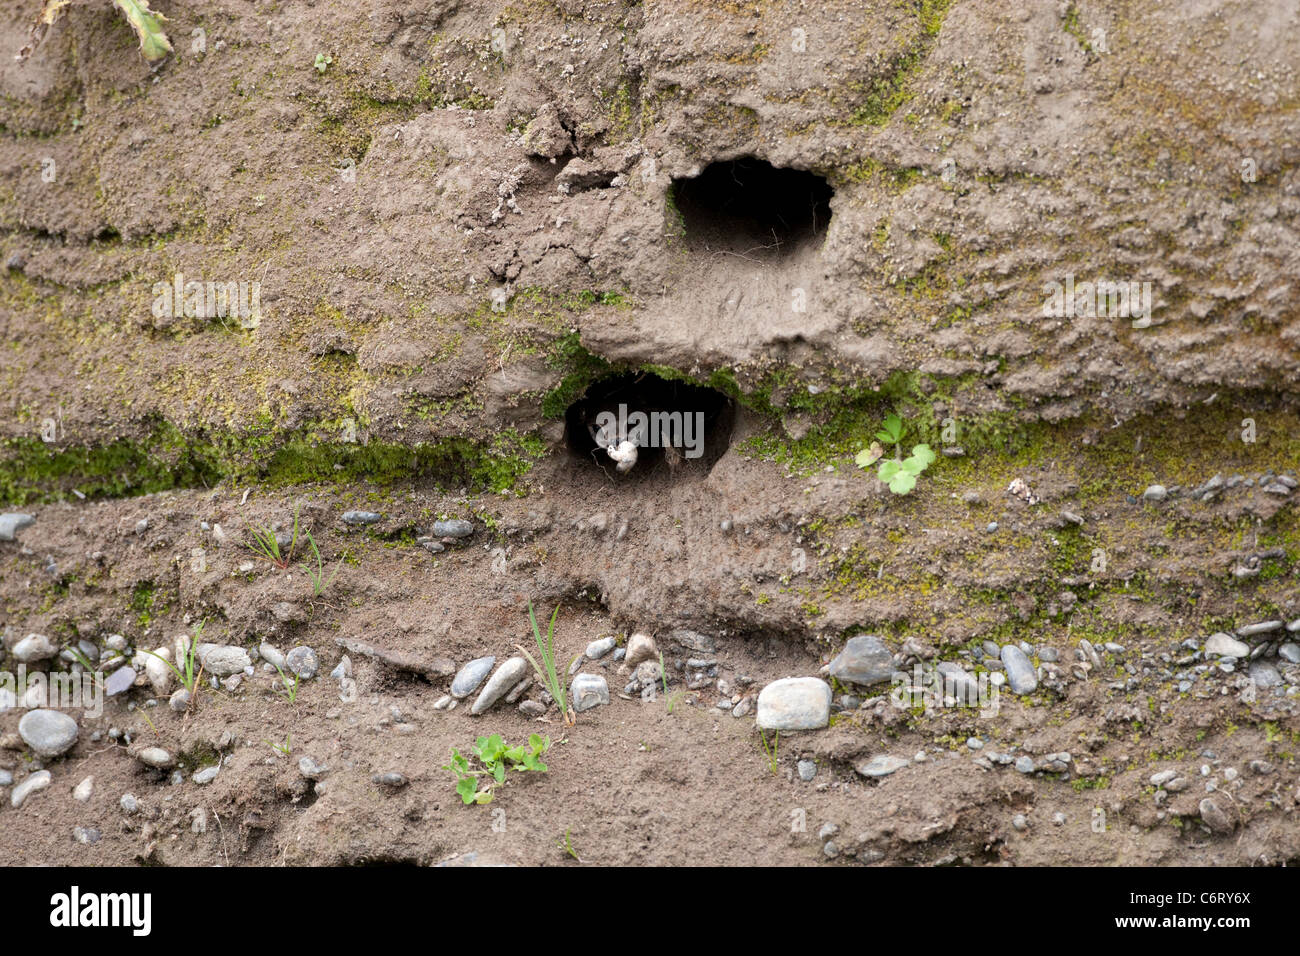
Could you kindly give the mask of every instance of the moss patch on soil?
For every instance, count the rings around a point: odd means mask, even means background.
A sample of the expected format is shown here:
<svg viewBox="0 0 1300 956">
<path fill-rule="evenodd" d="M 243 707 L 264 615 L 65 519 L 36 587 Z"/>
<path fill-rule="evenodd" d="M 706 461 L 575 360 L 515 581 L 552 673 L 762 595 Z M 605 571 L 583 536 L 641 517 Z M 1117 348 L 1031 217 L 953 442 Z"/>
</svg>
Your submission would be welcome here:
<svg viewBox="0 0 1300 956">
<path fill-rule="evenodd" d="M 186 433 L 164 421 L 139 440 L 122 438 L 104 445 L 60 449 L 28 437 L 4 441 L 5 454 L 0 459 L 0 500 L 14 506 L 69 499 L 78 493 L 86 498 L 110 498 L 140 495 L 179 488 L 210 487 L 224 480 L 280 486 L 317 482 L 330 483 L 369 482 L 381 484 L 418 479 L 500 493 L 512 490 L 544 453 L 545 445 L 537 436 L 505 430 L 483 441 L 458 436 L 436 442 L 407 445 L 377 441 L 362 444 L 320 440 L 310 428 L 281 433 L 273 429 L 221 436 L 204 432 Z"/>
</svg>

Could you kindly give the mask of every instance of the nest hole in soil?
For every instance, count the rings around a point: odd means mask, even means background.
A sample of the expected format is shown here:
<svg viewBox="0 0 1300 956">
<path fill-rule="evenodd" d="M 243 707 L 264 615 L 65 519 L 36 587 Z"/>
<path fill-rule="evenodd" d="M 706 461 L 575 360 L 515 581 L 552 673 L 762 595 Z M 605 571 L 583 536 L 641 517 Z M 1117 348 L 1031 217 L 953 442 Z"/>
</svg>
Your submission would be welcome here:
<svg viewBox="0 0 1300 956">
<path fill-rule="evenodd" d="M 687 247 L 695 251 L 732 254 L 762 261 L 784 259 L 823 236 L 830 222 L 833 189 L 825 178 L 808 171 L 778 167 L 752 156 L 738 159 L 711 163 L 696 177 L 673 179 L 671 197 L 681 215 Z"/>
<path fill-rule="evenodd" d="M 736 412 L 734 400 L 722 392 L 709 387 L 664 378 L 647 371 L 615 375 L 590 384 L 583 396 L 568 407 L 565 418 L 565 444 L 572 456 L 580 462 L 618 478 L 654 477 L 659 479 L 705 475 L 729 447 Z M 616 462 L 607 454 L 603 442 L 612 439 L 637 438 L 637 462 L 625 473 L 619 474 Z"/>
</svg>

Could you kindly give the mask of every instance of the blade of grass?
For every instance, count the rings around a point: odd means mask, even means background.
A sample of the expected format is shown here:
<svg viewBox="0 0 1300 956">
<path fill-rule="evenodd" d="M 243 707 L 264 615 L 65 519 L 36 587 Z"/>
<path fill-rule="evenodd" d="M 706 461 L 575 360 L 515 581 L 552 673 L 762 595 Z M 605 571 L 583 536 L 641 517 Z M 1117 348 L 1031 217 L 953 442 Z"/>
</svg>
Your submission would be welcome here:
<svg viewBox="0 0 1300 956">
<path fill-rule="evenodd" d="M 545 667 L 539 666 L 536 659 L 521 645 L 516 644 L 517 648 L 529 662 L 545 687 L 560 709 L 566 726 L 572 726 L 575 722 L 575 717 L 569 707 L 567 696 L 567 685 L 565 679 L 558 674 L 555 665 L 553 637 L 554 629 L 559 610 L 558 604 L 550 621 L 545 642 L 543 639 L 535 615 L 532 602 L 529 602 L 529 617 L 538 651 Z"/>
</svg>

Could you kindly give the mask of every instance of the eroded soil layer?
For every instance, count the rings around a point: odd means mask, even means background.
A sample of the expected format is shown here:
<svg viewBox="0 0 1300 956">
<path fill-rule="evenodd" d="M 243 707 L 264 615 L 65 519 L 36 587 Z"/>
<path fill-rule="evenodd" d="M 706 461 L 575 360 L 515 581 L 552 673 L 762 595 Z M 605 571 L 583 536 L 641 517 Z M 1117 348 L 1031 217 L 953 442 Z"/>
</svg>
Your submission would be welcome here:
<svg viewBox="0 0 1300 956">
<path fill-rule="evenodd" d="M 199 0 L 164 7 L 175 54 L 151 70 L 115 9 L 75 5 L 25 63 L 0 56 L 0 315 L 3 326 L 0 510 L 35 518 L 0 546 L 3 669 L 63 673 L 118 657 L 140 673 L 98 716 L 73 707 L 78 739 L 60 756 L 39 756 L 0 686 L 0 855 L 6 863 L 433 863 L 461 854 L 516 863 L 1296 863 L 1300 678 L 1300 390 L 1299 34 L 1294 3 L 1000 3 L 970 0 L 869 3 L 416 3 L 260 5 Z M 559 667 L 605 635 L 621 648 L 582 666 L 611 692 L 567 730 L 536 684 L 481 714 L 436 707 L 469 661 L 532 647 L 528 602 L 557 620 Z M 694 402 L 713 417 L 700 459 L 648 456 L 625 476 L 571 432 L 588 400 L 613 384 Z M 1001 648 L 1025 646 L 1037 687 L 999 690 L 997 709 L 895 707 L 888 677 L 864 687 L 840 681 L 827 666 L 860 633 L 879 637 L 901 676 L 944 662 L 984 680 L 1005 674 Z M 548 734 L 547 774 L 513 774 L 490 806 L 463 806 L 444 763 L 488 733 L 518 740 Z M 909 496 L 893 495 L 853 462 L 889 413 L 940 454 Z M 824 677 L 835 686 L 829 727 L 760 736 L 754 706 L 764 686 L 786 676 Z M 250 663 L 173 709 L 174 687 L 147 655 L 201 629 L 202 640 L 248 653 Z M 1118 315 L 1107 295 L 1055 313 L 1051 290 L 1134 282 L 1133 314 Z M 615 658 L 638 632 L 652 636 L 667 668 L 656 691 Z M 40 4 L 24 0 L 0 12 L 0 50 L 21 48 Z M 300 534 L 283 569 L 249 548 L 259 528 L 291 538 L 296 514 Z M 315 675 L 289 687 L 270 660 L 299 646 L 316 655 Z M 144 749 L 161 748 L 176 767 L 147 767 Z M 32 657 L 31 633 L 65 654 Z"/>
</svg>

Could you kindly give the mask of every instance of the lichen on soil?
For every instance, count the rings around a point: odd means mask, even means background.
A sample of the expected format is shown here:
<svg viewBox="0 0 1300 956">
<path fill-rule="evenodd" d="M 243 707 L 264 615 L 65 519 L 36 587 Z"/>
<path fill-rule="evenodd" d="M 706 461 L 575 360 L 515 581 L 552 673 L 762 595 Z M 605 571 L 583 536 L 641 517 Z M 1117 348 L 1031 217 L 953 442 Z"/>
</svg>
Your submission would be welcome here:
<svg viewBox="0 0 1300 956">
<path fill-rule="evenodd" d="M 700 0 L 275 6 L 248 18 L 204 1 L 163 9 L 176 52 L 151 68 L 113 8 L 73 5 L 26 62 L 0 56 L 0 384 L 0 510 L 35 518 L 0 544 L 1 672 L 15 672 L 32 633 L 68 652 L 29 665 L 59 673 L 119 657 L 140 675 L 97 714 L 77 707 L 78 741 L 58 757 L 39 757 L 18 729 L 24 710 L 0 688 L 0 851 L 5 863 L 346 864 L 464 859 L 525 864 L 1297 864 L 1300 860 L 1300 490 L 1300 76 L 1295 10 L 1262 0 L 1185 5 L 909 0 L 791 5 Z M 711 388 L 730 411 L 714 455 L 619 473 L 565 445 L 566 411 L 614 377 Z M 531 649 L 530 601 L 544 624 L 554 607 L 560 668 L 602 636 L 622 649 L 582 663 L 611 693 L 568 728 L 538 682 L 479 714 L 444 706 L 454 675 L 473 659 Z M 1001 690 L 996 711 L 897 706 L 890 677 L 856 686 L 831 662 L 859 634 L 882 640 L 900 677 L 945 662 L 983 680 L 1006 673 L 998 645 L 1027 647 L 1036 687 Z M 519 740 L 548 735 L 547 774 L 514 774 L 488 807 L 462 805 L 446 763 L 486 734 Z M 779 230 L 803 196 L 747 195 L 716 209 L 681 186 L 713 170 L 772 169 L 829 192 L 829 217 Z M 174 706 L 146 674 L 147 654 L 194 633 L 251 663 Z M 854 460 L 891 413 L 939 454 L 908 495 L 894 495 Z M 760 735 L 754 709 L 762 689 L 784 677 L 825 678 L 834 695 L 825 728 Z M 1152 319 L 1045 313 L 1047 289 L 1065 281 L 1150 283 Z M 160 287 L 257 282 L 257 316 L 158 307 Z M 620 658 L 636 633 L 651 636 L 668 672 L 648 695 Z M 0 12 L 0 50 L 20 49 L 41 4 L 24 0 Z M 320 663 L 290 690 L 277 655 L 299 646 Z M 249 547 L 257 530 L 280 535 L 283 561 Z M 53 782 L 13 806 L 16 789 L 43 768 Z M 144 747 L 167 750 L 176 770 L 142 764 Z M 508 812 L 508 841 L 489 826 L 492 807 Z"/>
</svg>

